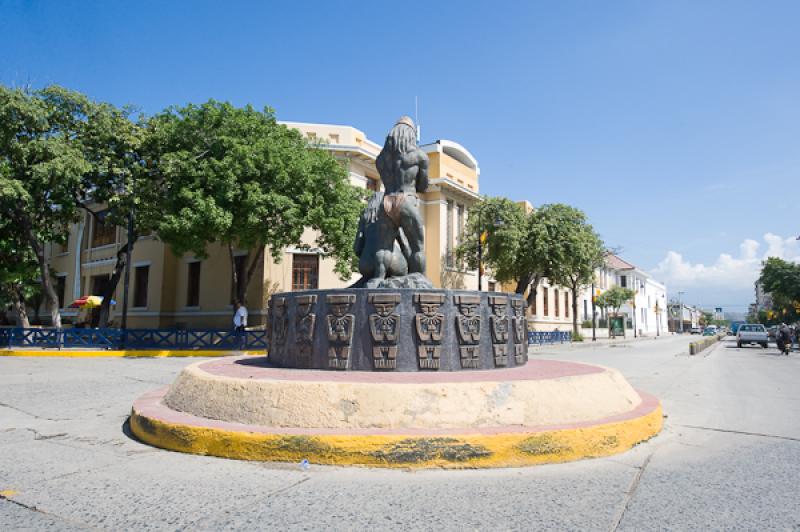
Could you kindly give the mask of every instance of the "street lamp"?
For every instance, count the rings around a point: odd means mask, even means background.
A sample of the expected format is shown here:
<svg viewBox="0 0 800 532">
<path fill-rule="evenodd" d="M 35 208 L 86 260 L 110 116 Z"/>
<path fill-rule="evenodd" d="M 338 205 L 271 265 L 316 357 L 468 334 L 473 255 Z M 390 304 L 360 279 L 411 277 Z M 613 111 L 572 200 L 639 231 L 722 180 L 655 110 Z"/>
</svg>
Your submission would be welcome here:
<svg viewBox="0 0 800 532">
<path fill-rule="evenodd" d="M 592 314 L 592 341 L 596 341 L 596 311 L 595 304 L 596 306 L 595 300 L 597 295 L 595 292 L 595 284 L 593 280 L 591 287 L 591 292 Z"/>
<path fill-rule="evenodd" d="M 679 305 L 678 316 L 680 324 L 680 333 L 683 334 L 684 332 L 683 318 L 683 314 L 682 295 L 686 292 L 682 291 L 678 292 Z"/>
</svg>

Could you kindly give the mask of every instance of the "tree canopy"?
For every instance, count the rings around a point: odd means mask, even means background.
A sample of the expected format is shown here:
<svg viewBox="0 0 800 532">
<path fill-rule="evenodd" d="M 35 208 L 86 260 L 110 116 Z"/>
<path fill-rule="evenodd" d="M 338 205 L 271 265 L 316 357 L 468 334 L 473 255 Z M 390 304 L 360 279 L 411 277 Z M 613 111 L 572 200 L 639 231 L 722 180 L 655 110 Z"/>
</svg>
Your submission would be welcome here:
<svg viewBox="0 0 800 532">
<path fill-rule="evenodd" d="M 0 213 L 15 224 L 36 259 L 43 288 L 53 325 L 60 326 L 57 297 L 50 281 L 50 272 L 44 245 L 49 242 L 63 244 L 68 237 L 70 224 L 76 221 L 80 210 L 79 201 L 92 186 L 85 179 L 92 166 L 86 156 L 82 142 L 87 136 L 88 122 L 94 111 L 94 104 L 81 94 L 54 85 L 40 90 L 14 89 L 0 86 Z"/>
<path fill-rule="evenodd" d="M 576 293 L 584 285 L 590 283 L 595 268 L 602 264 L 603 250 L 602 242 L 587 221 L 584 212 L 564 204 L 547 204 L 527 214 L 521 205 L 505 198 L 495 197 L 484 199 L 471 208 L 463 239 L 457 250 L 459 257 L 466 260 L 470 268 L 477 268 L 477 248 L 479 235 L 486 232 L 486 240 L 483 257 L 485 263 L 492 271 L 497 280 L 504 283 L 513 282 L 517 293 L 523 294 L 530 288 L 529 300 L 535 297 L 536 287 L 545 276 L 555 282 L 574 289 Z M 576 316 L 572 327 L 577 328 Z M 576 305 L 573 300 L 573 317 Z"/>
<path fill-rule="evenodd" d="M 200 257 L 206 256 L 208 245 L 218 241 L 230 250 L 232 295 L 244 300 L 247 285 L 267 247 L 276 262 L 280 261 L 287 246 L 303 247 L 301 238 L 306 227 L 317 231 L 315 247 L 336 259 L 335 271 L 344 279 L 354 270 L 355 257 L 352 247 L 363 195 L 349 183 L 347 170 L 327 151 L 310 146 L 299 132 L 277 123 L 272 109 L 257 110 L 250 106 L 238 108 L 228 103 L 211 100 L 203 104 L 170 108 L 149 120 L 144 150 L 150 170 L 150 179 L 144 181 L 141 216 L 177 254 L 191 252 Z M 253 250 L 243 280 L 234 264 L 234 248 Z"/>
<path fill-rule="evenodd" d="M 498 197 L 487 197 L 470 208 L 466 225 L 461 242 L 456 250 L 456 255 L 472 269 L 478 269 L 477 245 L 481 234 L 486 233 L 483 254 L 483 262 L 491 269 L 496 280 L 500 282 L 517 282 L 521 272 L 526 270 L 526 265 L 522 263 L 521 248 L 525 243 L 528 223 L 527 216 L 520 205 L 506 198 Z"/>
<path fill-rule="evenodd" d="M 763 262 L 759 280 L 765 291 L 771 294 L 773 302 L 773 310 L 777 315 L 777 319 L 782 320 L 796 319 L 800 305 L 800 264 L 788 261 L 775 257 L 769 257 Z"/>
<path fill-rule="evenodd" d="M 41 287 L 54 326 L 60 326 L 59 303 L 51 282 L 51 274 L 45 247 L 47 243 L 65 244 L 72 224 L 77 221 L 85 210 L 98 217 L 90 206 L 103 203 L 109 207 L 104 213 L 105 223 L 118 224 L 126 217 L 134 202 L 133 195 L 125 192 L 127 183 L 140 166 L 136 151 L 141 140 L 141 129 L 129 119 L 130 109 L 119 109 L 110 104 L 94 102 L 82 94 L 55 85 L 36 90 L 0 86 L 0 212 L 15 223 L 38 266 Z M 103 306 L 107 316 L 109 296 Z"/>
<path fill-rule="evenodd" d="M 548 277 L 552 282 L 570 288 L 572 292 L 572 305 L 573 335 L 578 335 L 577 297 L 581 290 L 593 281 L 595 270 L 602 266 L 606 252 L 602 241 L 587 220 L 585 213 L 573 207 L 561 204 L 547 205 L 548 234 L 551 254 Z"/>
<path fill-rule="evenodd" d="M 595 304 L 601 308 L 612 309 L 614 315 L 619 314 L 619 309 L 626 303 L 632 300 L 636 293 L 631 289 L 618 286 L 613 286 L 595 299 Z"/>
</svg>

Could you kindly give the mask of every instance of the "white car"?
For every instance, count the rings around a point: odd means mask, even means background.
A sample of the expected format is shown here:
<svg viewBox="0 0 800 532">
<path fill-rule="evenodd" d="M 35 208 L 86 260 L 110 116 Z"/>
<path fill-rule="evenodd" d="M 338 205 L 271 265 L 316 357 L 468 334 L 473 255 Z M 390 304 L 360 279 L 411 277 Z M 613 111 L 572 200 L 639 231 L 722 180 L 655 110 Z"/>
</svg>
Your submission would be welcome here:
<svg viewBox="0 0 800 532">
<path fill-rule="evenodd" d="M 762 348 L 766 348 L 768 344 L 768 336 L 767 331 L 762 324 L 742 324 L 737 331 L 737 347 L 741 348 L 745 344 L 759 344 Z"/>
</svg>

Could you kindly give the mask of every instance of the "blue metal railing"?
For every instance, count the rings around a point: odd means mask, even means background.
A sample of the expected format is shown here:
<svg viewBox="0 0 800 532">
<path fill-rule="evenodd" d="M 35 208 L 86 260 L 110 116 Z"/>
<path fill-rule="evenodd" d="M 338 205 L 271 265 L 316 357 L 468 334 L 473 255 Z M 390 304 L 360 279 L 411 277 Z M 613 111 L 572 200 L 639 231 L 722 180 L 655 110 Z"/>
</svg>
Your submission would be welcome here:
<svg viewBox="0 0 800 532">
<path fill-rule="evenodd" d="M 111 349 L 167 349 L 182 350 L 186 349 L 243 350 L 266 350 L 267 346 L 266 330 L 240 331 L 217 329 L 142 329 L 90 328 L 57 329 L 53 328 L 0 328 L 0 348 L 31 347 L 59 349 L 66 348 Z"/>
<path fill-rule="evenodd" d="M 9 348 L 20 347 L 33 347 L 59 349 L 67 348 L 114 349 L 213 349 L 236 350 L 267 350 L 267 331 L 259 330 L 239 332 L 233 330 L 215 329 L 129 329 L 125 331 L 116 328 L 88 329 L 79 328 L 67 329 L 41 328 L 0 328 L 0 346 Z M 552 331 L 548 332 L 530 331 L 528 335 L 528 345 L 539 345 L 572 342 L 572 332 Z"/>
<path fill-rule="evenodd" d="M 559 343 L 572 342 L 572 332 L 552 331 L 546 332 L 532 331 L 528 331 L 528 345 L 538 345 Z"/>
</svg>

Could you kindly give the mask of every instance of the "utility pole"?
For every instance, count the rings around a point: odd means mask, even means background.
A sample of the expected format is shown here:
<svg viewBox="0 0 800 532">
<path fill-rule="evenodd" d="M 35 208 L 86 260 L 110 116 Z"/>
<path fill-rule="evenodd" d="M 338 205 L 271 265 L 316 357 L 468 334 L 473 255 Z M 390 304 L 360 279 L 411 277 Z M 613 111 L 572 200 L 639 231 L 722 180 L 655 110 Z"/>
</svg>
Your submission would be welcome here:
<svg viewBox="0 0 800 532">
<path fill-rule="evenodd" d="M 595 284 L 596 283 L 592 282 L 591 289 L 591 295 L 592 317 L 592 342 L 596 341 L 596 321 L 595 298 Z"/>
<path fill-rule="evenodd" d="M 129 188 L 125 179 L 122 186 L 127 189 L 126 191 L 128 195 L 129 203 L 129 210 L 127 220 L 127 242 L 123 291 L 123 304 L 121 324 L 122 331 L 121 340 L 124 349 L 127 343 L 127 318 L 129 302 L 130 271 L 131 267 L 132 253 L 135 239 L 134 232 L 134 207 L 135 203 L 132 198 L 133 192 L 133 175 L 130 175 L 131 181 Z"/>
<path fill-rule="evenodd" d="M 683 314 L 682 295 L 686 292 L 680 291 L 678 293 L 679 309 L 679 313 L 680 329 L 680 333 L 683 334 L 684 332 L 683 318 Z"/>
</svg>

